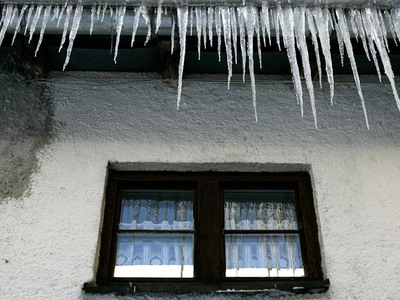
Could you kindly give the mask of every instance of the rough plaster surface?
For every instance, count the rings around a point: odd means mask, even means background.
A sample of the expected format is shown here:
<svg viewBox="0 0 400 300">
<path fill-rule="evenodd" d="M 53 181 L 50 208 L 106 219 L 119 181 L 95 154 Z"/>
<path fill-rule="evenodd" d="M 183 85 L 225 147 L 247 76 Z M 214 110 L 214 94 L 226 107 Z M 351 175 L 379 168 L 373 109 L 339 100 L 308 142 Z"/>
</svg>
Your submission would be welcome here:
<svg viewBox="0 0 400 300">
<path fill-rule="evenodd" d="M 53 73 L 49 85 L 54 104 L 54 117 L 57 130 L 52 142 L 38 153 L 39 168 L 31 177 L 30 193 L 19 199 L 7 198 L 0 205 L 0 299 L 131 299 L 109 295 L 82 295 L 82 283 L 94 280 L 107 166 L 109 162 L 129 162 L 125 167 L 166 168 L 166 163 L 177 164 L 182 163 L 181 167 L 205 164 L 221 163 L 222 168 L 251 167 L 274 171 L 285 170 L 309 170 L 312 176 L 322 252 L 324 273 L 331 282 L 331 289 L 324 295 L 304 295 L 302 299 L 396 299 L 400 293 L 398 282 L 400 274 L 400 212 L 397 208 L 400 191 L 400 114 L 396 109 L 389 85 L 370 82 L 363 85 L 372 130 L 366 129 L 356 90 L 348 77 L 336 86 L 335 106 L 330 106 L 328 87 L 316 92 L 320 129 L 315 130 L 309 105 L 305 109 L 305 117 L 301 119 L 291 83 L 271 83 L 269 78 L 257 77 L 258 112 L 259 122 L 254 122 L 249 84 L 234 83 L 227 92 L 225 78 L 217 82 L 206 82 L 217 79 L 206 76 L 196 80 L 187 80 L 184 84 L 181 110 L 176 110 L 176 82 L 169 82 L 138 74 Z M 181 299 L 192 297 L 198 299 L 268 299 L 267 295 L 250 296 L 209 294 L 203 295 L 192 294 L 174 297 Z M 166 299 L 174 296 L 140 295 L 134 299 Z M 12 100 L 18 105 L 25 106 L 23 97 L 19 96 Z M 22 117 L 21 128 L 30 122 L 29 114 Z M 10 162 L 11 158 L 1 155 L 1 159 Z M 0 180 L 8 176 L 2 174 Z"/>
<path fill-rule="evenodd" d="M 35 170 L 36 164 L 36 152 L 48 141 L 51 129 L 52 109 L 51 103 L 48 99 L 46 88 L 43 84 L 28 83 L 19 76 L 13 73 L 11 63 L 7 60 L 13 60 L 11 54 L 8 59 L 3 56 L 0 62 L 0 70 L 3 70 L 0 76 L 0 169 L 0 202 L 6 197 L 12 197 L 16 198 L 20 197 L 25 193 L 29 192 L 29 182 L 31 173 Z M 4 71 L 5 65 L 10 70 Z"/>
</svg>

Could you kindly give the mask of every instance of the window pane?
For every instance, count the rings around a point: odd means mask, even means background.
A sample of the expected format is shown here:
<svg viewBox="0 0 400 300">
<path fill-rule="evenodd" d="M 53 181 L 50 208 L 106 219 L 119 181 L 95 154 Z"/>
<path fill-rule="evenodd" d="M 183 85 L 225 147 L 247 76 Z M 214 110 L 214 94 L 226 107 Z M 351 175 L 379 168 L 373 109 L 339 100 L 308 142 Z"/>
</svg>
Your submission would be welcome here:
<svg viewBox="0 0 400 300">
<path fill-rule="evenodd" d="M 116 264 L 114 272 L 114 277 L 132 277 L 155 278 L 191 278 L 194 276 L 193 261 L 193 234 L 167 234 L 119 234 L 118 237 L 116 259 Z"/>
<path fill-rule="evenodd" d="M 193 230 L 193 191 L 173 190 L 124 190 L 119 228 L 122 229 L 151 230 Z"/>
<path fill-rule="evenodd" d="M 304 270 L 302 262 L 301 252 L 299 238 L 298 234 L 226 234 L 225 239 L 226 269 L 226 277 L 300 277 L 304 276 Z"/>
<path fill-rule="evenodd" d="M 225 217 L 225 230 L 259 230 L 268 229 L 273 230 L 298 229 L 294 199 L 294 192 L 290 190 L 224 190 L 225 207 L 224 211 Z"/>
</svg>

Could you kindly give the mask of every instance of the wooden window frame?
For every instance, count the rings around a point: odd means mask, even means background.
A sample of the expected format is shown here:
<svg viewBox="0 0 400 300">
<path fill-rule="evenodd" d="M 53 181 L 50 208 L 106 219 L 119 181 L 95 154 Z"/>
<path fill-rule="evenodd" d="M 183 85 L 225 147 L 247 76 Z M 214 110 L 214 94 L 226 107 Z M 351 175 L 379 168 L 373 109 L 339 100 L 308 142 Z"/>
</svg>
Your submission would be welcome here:
<svg viewBox="0 0 400 300">
<path fill-rule="evenodd" d="M 105 205 L 99 259 L 96 282 L 85 284 L 84 290 L 88 292 L 99 293 L 115 292 L 124 294 L 138 292 L 160 292 L 177 291 L 181 292 L 229 290 L 262 290 L 271 288 L 299 292 L 325 292 L 329 286 L 329 280 L 324 278 L 321 266 L 321 257 L 318 239 L 318 230 L 313 200 L 310 175 L 304 172 L 283 173 L 215 172 L 200 172 L 120 171 L 110 170 L 106 190 L 106 201 Z M 194 278 L 114 278 L 113 273 L 115 262 L 116 244 L 116 233 L 118 229 L 122 199 L 122 191 L 127 188 L 164 189 L 193 189 L 194 193 L 193 211 L 195 228 L 194 239 Z M 305 277 L 247 277 L 243 278 L 225 277 L 224 208 L 223 189 L 236 188 L 294 189 L 295 195 L 295 203 L 303 262 Z"/>
</svg>

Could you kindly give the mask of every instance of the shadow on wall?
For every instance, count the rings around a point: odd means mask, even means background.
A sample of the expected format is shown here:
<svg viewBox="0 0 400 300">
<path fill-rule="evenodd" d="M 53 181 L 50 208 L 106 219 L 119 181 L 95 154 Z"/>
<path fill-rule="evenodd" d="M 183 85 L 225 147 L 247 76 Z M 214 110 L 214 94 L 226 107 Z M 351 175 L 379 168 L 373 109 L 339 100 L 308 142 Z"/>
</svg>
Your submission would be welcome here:
<svg viewBox="0 0 400 300">
<path fill-rule="evenodd" d="M 0 202 L 7 198 L 18 198 L 29 192 L 30 179 L 31 175 L 37 169 L 37 153 L 41 149 L 50 141 L 52 135 L 53 107 L 49 93 L 44 85 L 34 83 L 30 83 L 17 72 L 18 56 L 14 51 L 3 51 L 0 56 L 0 88 L 1 92 L 0 105 Z"/>
</svg>

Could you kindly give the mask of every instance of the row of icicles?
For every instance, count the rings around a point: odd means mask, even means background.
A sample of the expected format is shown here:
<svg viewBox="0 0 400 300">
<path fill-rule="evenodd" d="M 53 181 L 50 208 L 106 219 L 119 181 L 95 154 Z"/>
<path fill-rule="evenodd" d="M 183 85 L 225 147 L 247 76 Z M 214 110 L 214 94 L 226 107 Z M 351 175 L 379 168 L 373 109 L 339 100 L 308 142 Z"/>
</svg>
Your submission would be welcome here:
<svg viewBox="0 0 400 300">
<path fill-rule="evenodd" d="M 330 87 L 330 98 L 333 105 L 334 91 L 334 82 L 330 46 L 330 37 L 333 31 L 338 39 L 342 65 L 345 51 L 349 59 L 368 128 L 369 122 L 350 37 L 354 36 L 357 40 L 361 40 L 367 58 L 373 60 L 380 81 L 381 72 L 377 56 L 379 55 L 386 75 L 392 87 L 397 106 L 400 111 L 400 100 L 395 87 L 394 76 L 388 54 L 388 34 L 392 37 L 396 45 L 400 38 L 400 7 L 384 11 L 373 7 L 345 10 L 341 8 L 331 8 L 296 6 L 279 6 L 269 7 L 267 1 L 263 1 L 261 7 L 251 5 L 229 6 L 190 7 L 186 5 L 177 6 L 172 13 L 171 40 L 174 41 L 176 26 L 179 34 L 180 52 L 177 105 L 179 109 L 182 89 L 182 80 L 186 46 L 186 36 L 196 31 L 198 43 L 198 56 L 200 60 L 201 47 L 213 46 L 213 35 L 216 34 L 219 61 L 221 58 L 221 45 L 223 40 L 225 47 L 228 72 L 228 90 L 232 73 L 232 63 L 237 64 L 237 55 L 241 54 L 244 82 L 247 63 L 250 75 L 255 116 L 257 122 L 256 95 L 253 54 L 255 46 L 259 57 L 258 61 L 261 69 L 262 46 L 271 45 L 271 36 L 274 32 L 279 50 L 281 49 L 281 37 L 290 63 L 296 98 L 303 117 L 303 92 L 299 64 L 297 60 L 296 51 L 300 53 L 303 73 L 310 98 L 315 127 L 317 127 L 317 118 L 313 83 L 306 39 L 310 36 L 312 42 L 318 69 L 320 87 L 322 88 L 322 77 L 320 49 L 325 63 L 325 70 Z M 17 34 L 29 35 L 30 43 L 37 27 L 41 27 L 35 56 L 39 49 L 49 21 L 57 21 L 57 27 L 62 26 L 63 30 L 59 52 L 62 49 L 68 35 L 68 44 L 66 57 L 63 69 L 67 66 L 75 38 L 77 34 L 84 9 L 82 3 L 70 4 L 66 1 L 65 5 L 40 5 L 26 4 L 21 6 L 10 4 L 3 6 L 0 24 L 0 47 L 10 25 L 14 26 L 12 45 Z M 116 62 L 120 36 L 124 23 L 125 14 L 132 10 L 134 17 L 131 44 L 133 46 L 140 19 L 144 18 L 148 30 L 145 45 L 150 38 L 152 31 L 150 19 L 150 10 L 155 8 L 156 22 L 155 34 L 158 31 L 163 13 L 167 13 L 167 8 L 160 1 L 158 7 L 154 8 L 143 5 L 130 9 L 123 5 L 114 7 L 99 3 L 92 5 L 90 35 L 97 22 L 103 22 L 105 13 L 109 13 L 115 24 L 115 34 L 116 38 L 114 56 Z M 172 42 L 171 54 L 174 51 Z"/>
</svg>

